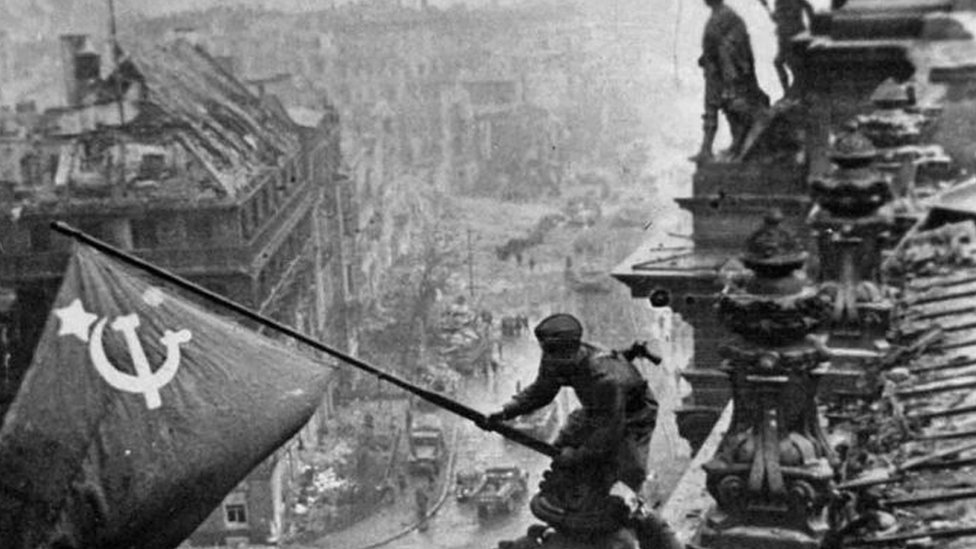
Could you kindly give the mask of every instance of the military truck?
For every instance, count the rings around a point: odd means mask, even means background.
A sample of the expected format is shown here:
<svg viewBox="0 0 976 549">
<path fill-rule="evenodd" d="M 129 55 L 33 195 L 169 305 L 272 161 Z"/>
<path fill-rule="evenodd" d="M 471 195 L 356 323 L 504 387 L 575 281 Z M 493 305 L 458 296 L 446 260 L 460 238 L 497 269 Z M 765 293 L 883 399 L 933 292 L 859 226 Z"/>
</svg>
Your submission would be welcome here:
<svg viewBox="0 0 976 549">
<path fill-rule="evenodd" d="M 408 472 L 413 475 L 424 476 L 438 476 L 446 454 L 446 446 L 441 419 L 433 413 L 422 413 L 415 416 L 410 429 L 408 442 L 409 446 L 409 455 L 407 461 Z"/>
<path fill-rule="evenodd" d="M 455 481 L 455 498 L 458 502 L 463 503 L 469 502 L 484 481 L 484 474 L 480 471 L 471 470 L 469 471 L 461 471 L 457 473 Z"/>
<path fill-rule="evenodd" d="M 528 473 L 518 467 L 512 466 L 510 467 L 495 467 L 486 469 L 483 481 L 472 498 L 477 507 L 478 517 L 487 518 L 501 514 L 507 514 L 513 512 L 528 492 Z"/>
</svg>

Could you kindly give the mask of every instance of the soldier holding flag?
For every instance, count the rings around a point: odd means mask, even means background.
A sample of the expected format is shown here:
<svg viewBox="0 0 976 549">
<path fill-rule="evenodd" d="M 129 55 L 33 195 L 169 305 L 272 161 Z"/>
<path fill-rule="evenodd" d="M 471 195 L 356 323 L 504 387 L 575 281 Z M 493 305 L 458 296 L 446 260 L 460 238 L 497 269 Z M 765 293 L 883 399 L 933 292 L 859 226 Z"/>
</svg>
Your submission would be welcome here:
<svg viewBox="0 0 976 549">
<path fill-rule="evenodd" d="M 556 460 L 566 464 L 596 458 L 611 450 L 618 461 L 618 478 L 638 493 L 647 475 L 646 465 L 650 441 L 656 422 L 658 405 L 645 380 L 630 361 L 618 353 L 610 353 L 581 341 L 582 325 L 570 314 L 555 314 L 541 321 L 534 331 L 543 352 L 539 373 L 535 381 L 521 391 L 499 411 L 488 417 L 489 424 L 508 420 L 534 411 L 550 403 L 564 385 L 572 387 L 583 406 L 572 413 L 554 445 L 560 452 Z"/>
<path fill-rule="evenodd" d="M 553 445 L 560 453 L 553 459 L 556 465 L 570 468 L 608 462 L 615 479 L 627 487 L 622 494 L 612 491 L 633 512 L 628 521 L 641 541 L 641 547 L 654 547 L 662 549 L 679 549 L 683 547 L 667 524 L 651 511 L 644 509 L 637 499 L 647 475 L 650 440 L 656 424 L 658 405 L 646 381 L 632 362 L 640 356 L 658 364 L 661 358 L 649 352 L 644 343 L 636 343 L 625 351 L 605 351 L 582 341 L 582 324 L 570 314 L 554 314 L 541 321 L 534 331 L 543 351 L 538 375 L 534 382 L 519 392 L 502 409 L 486 418 L 489 425 L 532 412 L 550 403 L 564 386 L 572 387 L 582 406 L 571 414 Z"/>
<path fill-rule="evenodd" d="M 85 549 L 168 549 L 178 546 L 249 472 L 300 431 L 320 405 L 329 382 L 329 371 L 284 345 L 207 310 L 175 292 L 182 289 L 334 357 L 543 454 L 565 461 L 583 457 L 600 436 L 624 457 L 621 478 L 635 487 L 642 481 L 646 449 L 656 414 L 656 404 L 631 362 L 639 348 L 605 356 L 580 343 L 572 321 L 568 335 L 564 319 L 537 331 L 550 353 L 548 367 L 568 366 L 558 371 L 592 405 L 578 415 L 580 427 L 607 420 L 602 429 L 578 428 L 575 435 L 589 441 L 576 456 L 501 423 L 438 393 L 419 387 L 63 224 L 55 222 L 54 229 L 85 243 L 77 244 L 28 371 L 0 429 L 0 536 L 4 549 Z M 537 396 L 550 391 L 550 380 L 536 383 Z M 524 402 L 505 409 L 504 415 L 527 410 Z M 155 277 L 174 286 L 165 290 L 150 283 Z M 610 374 L 612 361 L 623 362 L 627 367 Z M 588 379 L 595 385 L 589 390 L 576 383 Z M 129 267 L 151 274 L 142 277 Z"/>
</svg>

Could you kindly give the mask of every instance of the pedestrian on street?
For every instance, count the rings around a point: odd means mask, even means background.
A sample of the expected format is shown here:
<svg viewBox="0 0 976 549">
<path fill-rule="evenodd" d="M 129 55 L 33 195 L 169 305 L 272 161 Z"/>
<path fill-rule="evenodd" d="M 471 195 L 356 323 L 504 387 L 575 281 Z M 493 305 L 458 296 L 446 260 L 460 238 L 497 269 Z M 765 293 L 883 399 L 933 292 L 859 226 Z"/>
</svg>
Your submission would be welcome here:
<svg viewBox="0 0 976 549">
<path fill-rule="evenodd" d="M 397 474 L 397 484 L 401 493 L 406 492 L 407 486 L 407 481 L 405 476 L 401 470 Z"/>
<path fill-rule="evenodd" d="M 385 505 L 392 504 L 395 500 L 395 492 L 394 487 L 391 481 L 387 479 L 383 481 L 381 485 L 378 487 L 379 497 L 380 501 Z"/>
<path fill-rule="evenodd" d="M 429 497 L 423 487 L 418 487 L 415 491 L 415 501 L 417 509 L 417 518 L 421 521 L 421 527 L 423 527 L 427 514 L 429 501 Z"/>
<path fill-rule="evenodd" d="M 530 272 L 534 271 L 534 269 L 536 265 L 535 259 L 534 258 L 530 256 L 529 261 L 529 268 Z"/>
</svg>

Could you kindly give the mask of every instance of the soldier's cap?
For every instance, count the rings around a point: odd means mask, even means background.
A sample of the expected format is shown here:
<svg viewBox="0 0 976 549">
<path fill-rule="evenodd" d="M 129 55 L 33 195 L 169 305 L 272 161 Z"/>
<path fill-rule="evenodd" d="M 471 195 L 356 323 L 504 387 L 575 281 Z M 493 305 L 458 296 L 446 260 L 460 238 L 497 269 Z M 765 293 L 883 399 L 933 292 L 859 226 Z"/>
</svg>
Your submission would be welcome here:
<svg viewBox="0 0 976 549">
<path fill-rule="evenodd" d="M 564 313 L 558 313 L 549 316 L 539 322 L 534 331 L 536 338 L 541 341 L 579 341 L 582 337 L 583 328 L 580 322 L 572 315 Z"/>
</svg>

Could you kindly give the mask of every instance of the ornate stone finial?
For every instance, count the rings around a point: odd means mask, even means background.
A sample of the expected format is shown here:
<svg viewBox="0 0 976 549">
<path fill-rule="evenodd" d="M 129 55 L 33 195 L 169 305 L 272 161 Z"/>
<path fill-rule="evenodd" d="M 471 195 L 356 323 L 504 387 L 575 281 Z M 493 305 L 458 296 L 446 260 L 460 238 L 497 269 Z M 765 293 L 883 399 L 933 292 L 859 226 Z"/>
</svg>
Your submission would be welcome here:
<svg viewBox="0 0 976 549">
<path fill-rule="evenodd" d="M 878 153 L 871 140 L 858 130 L 850 130 L 838 137 L 829 155 L 838 167 L 833 172 L 814 178 L 810 181 L 812 197 L 821 207 L 836 216 L 846 218 L 864 217 L 872 214 L 892 199 L 891 177 L 877 169 L 872 165 Z"/>
<path fill-rule="evenodd" d="M 741 257 L 744 265 L 761 277 L 774 278 L 785 276 L 802 267 L 808 256 L 801 243 L 796 237 L 793 232 L 783 226 L 784 217 L 781 211 L 777 209 L 773 209 L 765 216 L 763 225 L 747 239 L 745 254 Z"/>
<path fill-rule="evenodd" d="M 592 460 L 577 466 L 571 467 L 554 464 L 550 470 L 544 472 L 539 494 L 534 495 L 530 503 L 530 509 L 535 516 L 558 530 L 576 532 L 582 535 L 613 531 L 620 527 L 624 517 L 622 510 L 609 495 L 614 479 L 612 470 L 607 459 Z"/>
<path fill-rule="evenodd" d="M 816 403 L 817 383 L 824 370 L 825 353 L 821 347 L 808 338 L 829 316 L 829 305 L 798 273 L 807 255 L 797 238 L 782 225 L 782 216 L 772 211 L 761 228 L 748 239 L 743 263 L 757 274 L 744 290 L 725 293 L 719 302 L 719 319 L 740 337 L 723 347 L 723 370 L 733 386 L 733 420 L 713 458 L 704 465 L 709 493 L 716 499 L 716 507 L 710 510 L 700 535 L 703 547 L 772 547 L 795 549 L 818 547 L 827 529 L 825 504 L 833 476 L 829 447 L 821 431 Z"/>
<path fill-rule="evenodd" d="M 864 134 L 859 131 L 851 129 L 838 136 L 828 154 L 831 160 L 842 168 L 855 168 L 867 166 L 878 156 L 878 151 L 872 142 Z"/>
<path fill-rule="evenodd" d="M 888 78 L 877 87 L 872 94 L 870 100 L 877 107 L 883 109 L 893 109 L 913 107 L 916 103 L 915 88 L 911 83 L 898 83 L 892 78 Z"/>
<path fill-rule="evenodd" d="M 918 145 L 924 141 L 931 140 L 931 131 L 935 127 L 932 109 L 920 109 L 916 104 L 915 86 L 911 82 L 899 83 L 889 78 L 875 89 L 870 98 L 875 108 L 872 112 L 859 115 L 853 120 L 857 126 L 876 146 L 885 149 L 895 149 L 910 145 Z M 907 152 L 887 150 L 885 155 L 896 156 Z"/>
<path fill-rule="evenodd" d="M 799 239 L 788 229 L 782 226 L 783 216 L 778 210 L 771 210 L 765 218 L 762 226 L 748 238 L 742 261 L 755 275 L 741 291 L 727 293 L 719 300 L 718 309 L 719 317 L 731 330 L 754 344 L 765 345 L 783 345 L 801 340 L 818 327 L 827 317 L 826 307 L 813 289 L 806 284 L 806 279 L 800 271 L 808 256 Z"/>
</svg>

